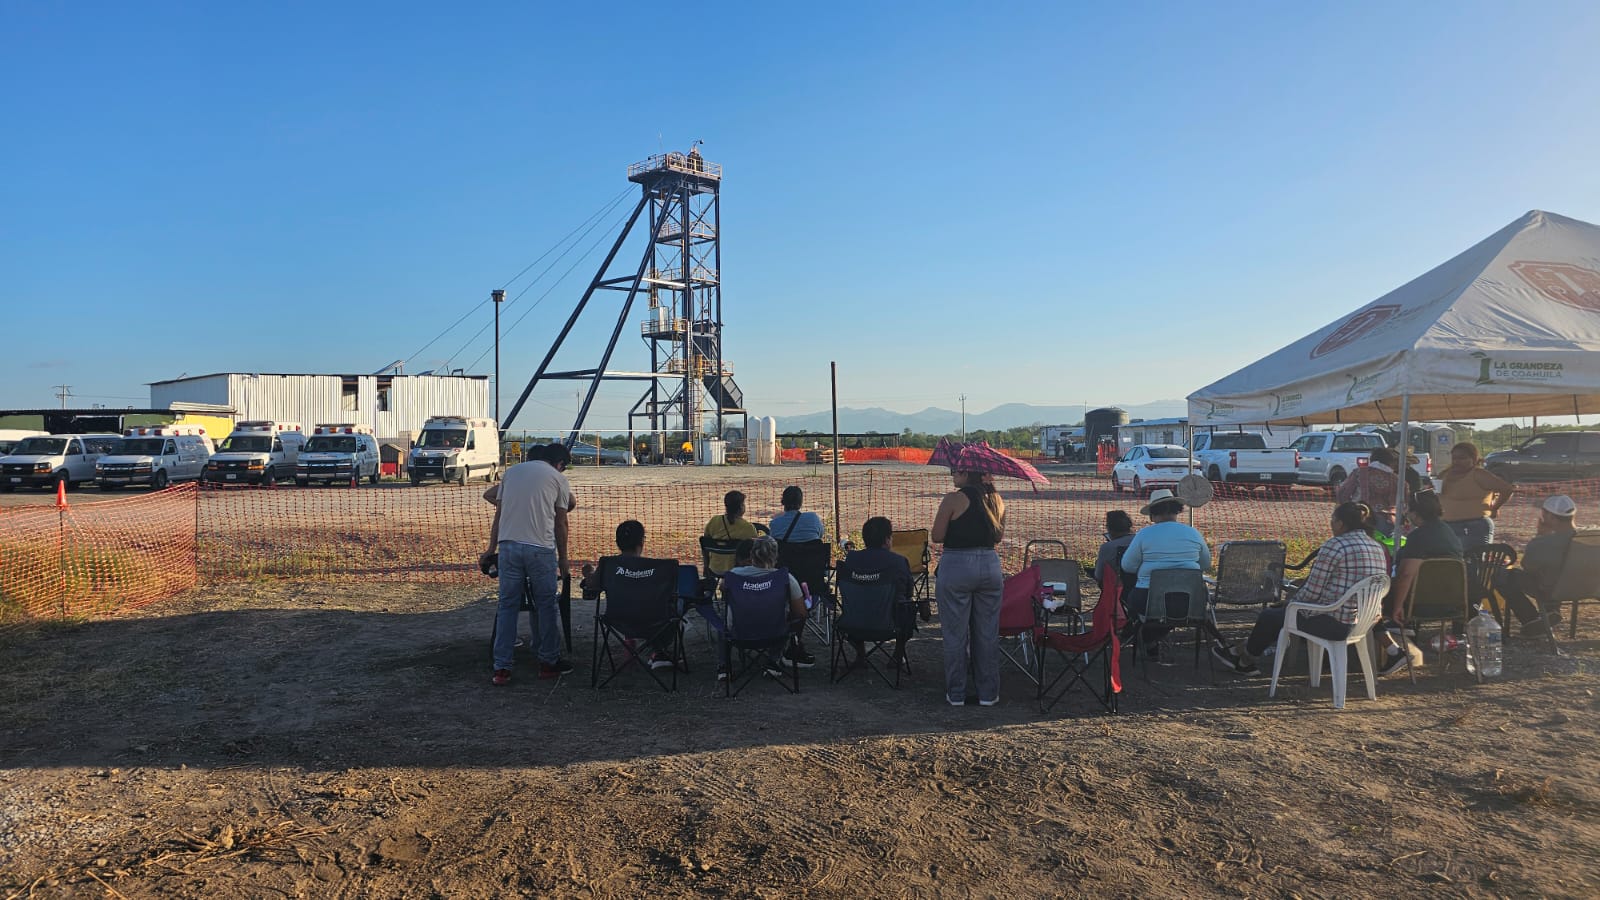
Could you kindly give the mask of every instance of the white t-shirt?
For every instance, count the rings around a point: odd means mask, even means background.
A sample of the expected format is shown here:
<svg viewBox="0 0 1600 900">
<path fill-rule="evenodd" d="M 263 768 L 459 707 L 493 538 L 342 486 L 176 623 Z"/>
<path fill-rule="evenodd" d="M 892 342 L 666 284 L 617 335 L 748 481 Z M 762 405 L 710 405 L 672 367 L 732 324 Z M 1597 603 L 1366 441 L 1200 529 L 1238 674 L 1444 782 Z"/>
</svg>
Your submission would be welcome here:
<svg viewBox="0 0 1600 900">
<path fill-rule="evenodd" d="M 555 549 L 555 512 L 558 507 L 564 510 L 572 503 L 571 486 L 566 476 L 547 462 L 536 460 L 514 465 L 505 471 L 499 490 L 500 523 L 499 539 L 530 544 Z"/>
</svg>

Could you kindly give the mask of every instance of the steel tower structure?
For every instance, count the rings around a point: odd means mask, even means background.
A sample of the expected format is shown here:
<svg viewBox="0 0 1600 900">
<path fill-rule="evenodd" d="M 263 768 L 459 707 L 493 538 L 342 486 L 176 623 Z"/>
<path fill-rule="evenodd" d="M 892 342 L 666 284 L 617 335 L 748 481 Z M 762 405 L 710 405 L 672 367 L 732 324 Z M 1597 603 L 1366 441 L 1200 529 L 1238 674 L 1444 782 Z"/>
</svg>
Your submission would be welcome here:
<svg viewBox="0 0 1600 900">
<path fill-rule="evenodd" d="M 733 380 L 731 364 L 723 357 L 720 230 L 721 166 L 706 162 L 695 148 L 688 153 L 664 153 L 628 167 L 627 179 L 642 186 L 642 195 L 590 283 L 500 428 L 507 430 L 535 388 L 544 379 L 590 382 L 566 443 L 574 444 L 602 380 L 648 381 L 645 393 L 629 412 L 630 430 L 640 418 L 648 421 L 650 431 L 661 434 L 674 417 L 689 441 L 703 433 L 707 415 L 713 416 L 718 436 L 731 413 L 748 419 L 740 389 Z M 625 292 L 626 296 L 598 365 L 591 369 L 550 371 L 551 362 L 597 290 Z M 650 352 L 650 370 L 644 373 L 607 369 L 634 304 L 642 294 L 649 305 L 640 333 Z M 613 274 L 612 265 L 640 220 L 648 237 L 638 264 L 631 273 Z"/>
</svg>

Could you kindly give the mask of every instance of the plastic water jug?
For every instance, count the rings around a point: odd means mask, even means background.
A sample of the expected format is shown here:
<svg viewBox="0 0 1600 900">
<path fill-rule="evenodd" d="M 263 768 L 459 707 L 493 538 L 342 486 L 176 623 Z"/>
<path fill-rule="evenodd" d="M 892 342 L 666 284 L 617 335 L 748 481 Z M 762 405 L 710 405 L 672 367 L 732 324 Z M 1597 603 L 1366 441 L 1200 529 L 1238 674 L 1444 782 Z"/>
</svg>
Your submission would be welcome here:
<svg viewBox="0 0 1600 900">
<path fill-rule="evenodd" d="M 1475 674 L 1480 672 L 1485 678 L 1501 676 L 1503 664 L 1502 630 L 1499 624 L 1485 607 L 1481 609 L 1468 625 L 1467 630 L 1468 651 L 1466 661 L 1468 671 Z"/>
</svg>

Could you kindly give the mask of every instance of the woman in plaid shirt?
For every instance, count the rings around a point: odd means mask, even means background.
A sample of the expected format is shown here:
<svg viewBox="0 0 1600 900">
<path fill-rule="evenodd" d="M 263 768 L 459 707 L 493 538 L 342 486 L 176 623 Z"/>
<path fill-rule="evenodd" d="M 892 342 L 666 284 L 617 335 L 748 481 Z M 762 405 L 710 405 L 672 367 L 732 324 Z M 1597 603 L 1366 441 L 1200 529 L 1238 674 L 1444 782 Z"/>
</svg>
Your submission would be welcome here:
<svg viewBox="0 0 1600 900">
<path fill-rule="evenodd" d="M 1339 600 L 1356 584 L 1369 576 L 1388 573 L 1388 558 L 1381 545 L 1372 538 L 1374 523 L 1371 509 L 1362 503 L 1346 502 L 1335 508 L 1329 524 L 1333 536 L 1321 546 L 1304 585 L 1295 596 L 1296 602 L 1325 605 Z M 1286 616 L 1285 607 L 1270 607 L 1263 610 L 1246 641 L 1232 649 L 1218 645 L 1213 650 L 1215 657 L 1241 674 L 1256 674 L 1256 660 L 1267 648 L 1275 645 Z M 1351 602 L 1328 613 L 1300 617 L 1299 622 L 1301 629 L 1315 636 L 1335 641 L 1347 637 L 1355 623 L 1358 607 Z"/>
</svg>

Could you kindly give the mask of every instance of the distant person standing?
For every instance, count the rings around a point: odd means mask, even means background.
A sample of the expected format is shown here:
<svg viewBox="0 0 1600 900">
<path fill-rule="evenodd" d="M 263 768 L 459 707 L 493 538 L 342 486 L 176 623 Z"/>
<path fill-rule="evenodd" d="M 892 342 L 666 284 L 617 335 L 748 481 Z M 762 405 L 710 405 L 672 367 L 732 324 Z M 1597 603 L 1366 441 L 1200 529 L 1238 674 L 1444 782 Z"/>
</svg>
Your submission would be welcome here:
<svg viewBox="0 0 1600 900">
<path fill-rule="evenodd" d="M 824 534 L 824 525 L 819 515 L 813 512 L 801 512 L 804 498 L 802 488 L 792 485 L 785 488 L 781 495 L 782 512 L 771 520 L 769 533 L 780 542 L 808 542 L 822 539 Z"/>
<path fill-rule="evenodd" d="M 1515 491 L 1512 484 L 1482 468 L 1478 450 L 1473 443 L 1461 442 L 1454 445 L 1450 451 L 1451 465 L 1442 473 L 1442 482 L 1438 495 L 1444 523 L 1456 534 L 1465 550 L 1494 542 L 1495 527 L 1494 517 Z"/>
<path fill-rule="evenodd" d="M 534 641 L 540 663 L 539 678 L 556 678 L 573 670 L 571 662 L 561 659 L 561 626 L 557 598 L 559 574 L 567 568 L 567 514 L 576 505 L 565 471 L 571 459 L 567 446 L 553 442 L 537 458 L 508 468 L 494 493 L 496 508 L 484 557 L 498 553 L 499 601 L 493 658 L 493 684 L 504 685 L 510 681 L 519 612 L 524 595 L 531 595 L 534 612 Z"/>
</svg>

